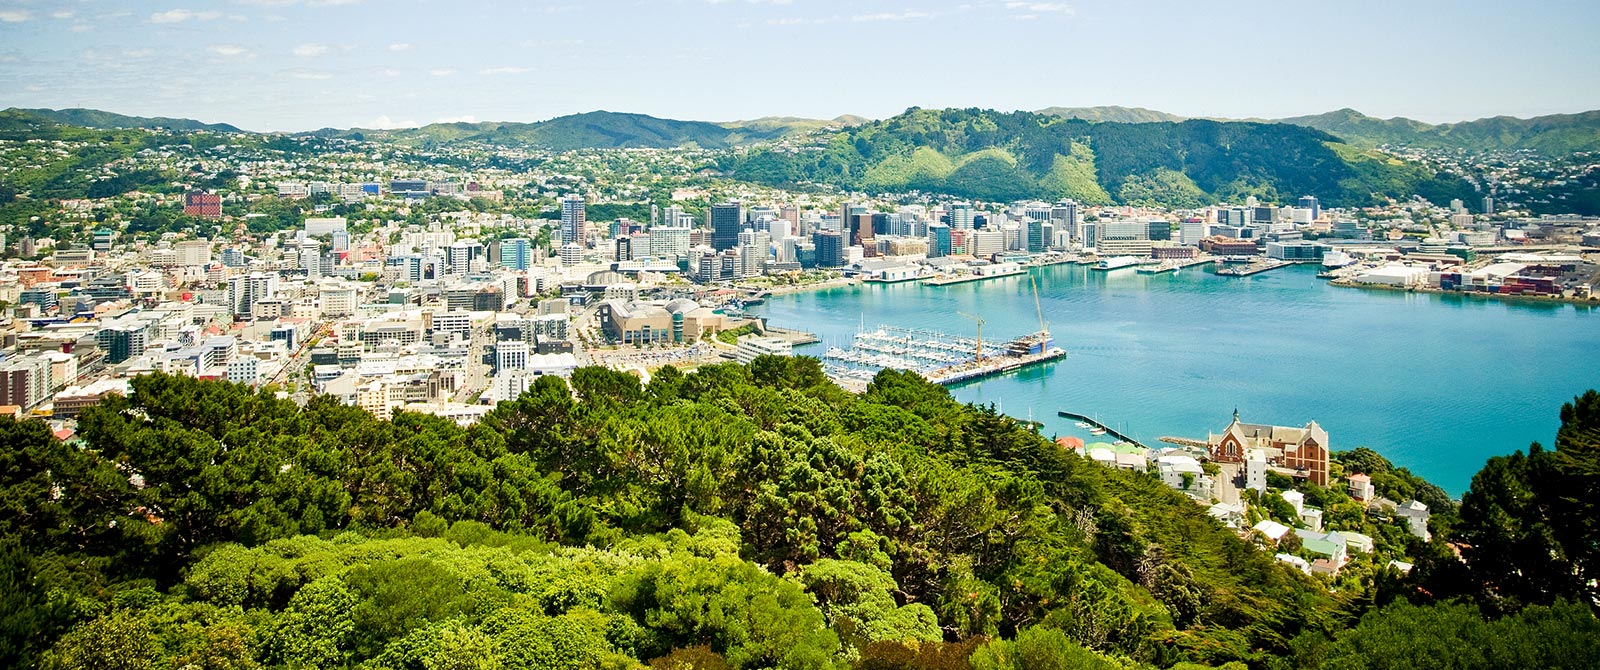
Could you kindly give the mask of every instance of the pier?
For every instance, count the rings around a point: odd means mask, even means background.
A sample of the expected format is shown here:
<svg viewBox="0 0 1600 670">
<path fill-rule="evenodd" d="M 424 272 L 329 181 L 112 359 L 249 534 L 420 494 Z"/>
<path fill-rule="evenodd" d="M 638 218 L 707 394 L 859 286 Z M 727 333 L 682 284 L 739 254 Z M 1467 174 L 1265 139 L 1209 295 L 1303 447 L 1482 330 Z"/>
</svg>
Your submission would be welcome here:
<svg viewBox="0 0 1600 670">
<path fill-rule="evenodd" d="M 1315 261 L 1299 261 L 1267 260 L 1252 263 L 1243 267 L 1225 268 L 1217 271 L 1216 274 L 1220 276 L 1227 276 L 1244 277 L 1302 263 Z"/>
<path fill-rule="evenodd" d="M 1023 268 L 1019 268 L 1013 271 L 1008 271 L 991 274 L 967 274 L 936 277 L 925 281 L 925 285 L 936 286 L 943 286 L 977 281 L 1025 275 L 1029 272 Z"/>
<path fill-rule="evenodd" d="M 1117 440 L 1148 449 L 1149 447 L 1143 444 L 1136 439 L 1121 432 L 1109 426 L 1090 416 L 1061 409 L 1057 414 L 1061 417 L 1083 422 L 1103 431 Z"/>
<path fill-rule="evenodd" d="M 1139 266 L 1136 271 L 1141 274 L 1157 274 L 1169 272 L 1184 268 L 1213 263 L 1218 259 L 1212 257 L 1199 257 L 1191 259 L 1177 259 L 1165 260 L 1154 266 Z"/>
</svg>

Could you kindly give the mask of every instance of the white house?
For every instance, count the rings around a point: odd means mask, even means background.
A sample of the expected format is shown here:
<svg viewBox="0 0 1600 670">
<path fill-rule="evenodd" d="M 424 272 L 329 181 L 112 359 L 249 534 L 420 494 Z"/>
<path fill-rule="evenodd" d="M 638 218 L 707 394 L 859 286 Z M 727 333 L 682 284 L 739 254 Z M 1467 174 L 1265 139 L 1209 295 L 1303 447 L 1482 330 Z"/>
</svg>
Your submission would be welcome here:
<svg viewBox="0 0 1600 670">
<path fill-rule="evenodd" d="M 1260 532 L 1270 540 L 1275 543 L 1279 541 L 1290 532 L 1291 528 L 1283 524 L 1269 519 L 1265 519 L 1256 524 L 1253 529 Z"/>
<path fill-rule="evenodd" d="M 1425 541 L 1431 539 L 1431 535 L 1428 529 L 1428 521 L 1431 515 L 1426 504 L 1414 499 L 1402 505 L 1397 509 L 1397 514 L 1406 519 L 1411 533 Z"/>
</svg>

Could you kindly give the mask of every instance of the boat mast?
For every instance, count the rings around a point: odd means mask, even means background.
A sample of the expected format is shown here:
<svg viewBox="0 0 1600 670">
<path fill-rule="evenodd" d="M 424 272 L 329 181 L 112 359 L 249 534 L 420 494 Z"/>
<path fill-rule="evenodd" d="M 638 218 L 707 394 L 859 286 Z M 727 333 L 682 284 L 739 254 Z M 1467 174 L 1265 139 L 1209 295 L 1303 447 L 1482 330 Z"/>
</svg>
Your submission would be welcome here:
<svg viewBox="0 0 1600 670">
<path fill-rule="evenodd" d="M 1040 331 L 1041 335 L 1048 335 L 1048 329 L 1042 315 L 1042 310 L 1038 293 L 1036 279 L 1030 275 L 1030 282 L 1036 306 L 1036 313 L 1038 316 L 1040 324 Z"/>
</svg>

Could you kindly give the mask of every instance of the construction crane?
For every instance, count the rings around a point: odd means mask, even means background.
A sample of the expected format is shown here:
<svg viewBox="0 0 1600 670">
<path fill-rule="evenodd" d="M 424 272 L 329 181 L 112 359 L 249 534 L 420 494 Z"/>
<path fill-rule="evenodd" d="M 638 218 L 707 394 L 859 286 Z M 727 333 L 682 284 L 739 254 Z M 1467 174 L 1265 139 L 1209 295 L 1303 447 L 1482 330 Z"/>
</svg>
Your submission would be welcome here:
<svg viewBox="0 0 1600 670">
<path fill-rule="evenodd" d="M 985 322 L 982 318 L 957 311 L 958 315 L 975 322 L 977 326 L 977 335 L 976 360 L 981 362 L 984 356 L 983 352 L 982 327 Z"/>
</svg>

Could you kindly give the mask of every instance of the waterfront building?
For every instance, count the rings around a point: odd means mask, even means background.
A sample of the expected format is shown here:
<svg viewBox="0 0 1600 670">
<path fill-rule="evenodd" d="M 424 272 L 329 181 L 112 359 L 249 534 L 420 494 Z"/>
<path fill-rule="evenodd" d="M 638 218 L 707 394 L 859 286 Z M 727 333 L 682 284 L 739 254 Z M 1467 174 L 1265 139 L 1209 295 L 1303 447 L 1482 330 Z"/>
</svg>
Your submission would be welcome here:
<svg viewBox="0 0 1600 670">
<path fill-rule="evenodd" d="M 824 268 L 836 268 L 843 267 L 846 263 L 843 234 L 835 231 L 820 231 L 813 234 L 812 238 L 816 256 L 816 266 Z"/>
<path fill-rule="evenodd" d="M 736 360 L 742 364 L 748 364 L 758 356 L 769 355 L 793 357 L 792 344 L 786 339 L 779 337 L 766 337 L 753 334 L 747 334 L 737 338 L 737 347 L 735 353 Z"/>
<path fill-rule="evenodd" d="M 950 255 L 952 249 L 951 230 L 948 225 L 940 223 L 933 223 L 928 225 L 928 243 L 927 258 L 940 258 Z"/>
</svg>

